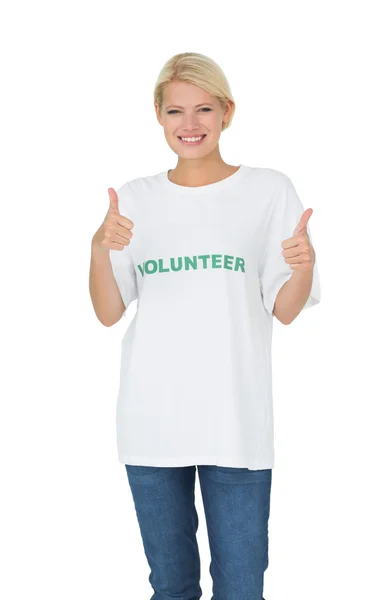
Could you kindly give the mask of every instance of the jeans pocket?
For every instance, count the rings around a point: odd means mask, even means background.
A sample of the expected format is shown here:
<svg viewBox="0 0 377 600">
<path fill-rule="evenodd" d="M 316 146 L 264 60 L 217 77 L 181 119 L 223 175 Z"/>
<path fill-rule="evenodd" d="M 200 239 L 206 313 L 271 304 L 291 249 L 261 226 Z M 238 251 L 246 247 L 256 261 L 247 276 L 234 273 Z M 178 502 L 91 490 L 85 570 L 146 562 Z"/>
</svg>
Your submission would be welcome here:
<svg viewBox="0 0 377 600">
<path fill-rule="evenodd" d="M 220 472 L 232 473 L 232 472 L 236 473 L 239 472 L 248 472 L 249 470 L 249 469 L 245 467 L 246 468 L 230 467 L 217 466 L 214 468 Z"/>
<path fill-rule="evenodd" d="M 132 476 L 147 476 L 161 471 L 165 469 L 165 467 L 152 466 L 132 465 L 125 464 L 125 468 L 126 468 L 128 474 Z"/>
</svg>

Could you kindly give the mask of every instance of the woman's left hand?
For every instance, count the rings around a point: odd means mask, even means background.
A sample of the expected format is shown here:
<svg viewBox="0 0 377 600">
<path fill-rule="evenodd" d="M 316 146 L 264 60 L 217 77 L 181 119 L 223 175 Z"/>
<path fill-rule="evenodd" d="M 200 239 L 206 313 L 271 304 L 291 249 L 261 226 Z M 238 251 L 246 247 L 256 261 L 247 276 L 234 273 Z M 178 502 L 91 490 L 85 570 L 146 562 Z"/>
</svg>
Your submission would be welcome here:
<svg viewBox="0 0 377 600">
<path fill-rule="evenodd" d="M 287 239 L 282 242 L 282 246 L 283 250 L 282 254 L 286 263 L 290 265 L 290 268 L 296 271 L 309 271 L 314 268 L 315 258 L 315 252 L 308 235 L 307 230 L 307 224 L 313 212 L 312 208 L 308 208 L 303 213 L 294 231 L 293 237 Z"/>
</svg>

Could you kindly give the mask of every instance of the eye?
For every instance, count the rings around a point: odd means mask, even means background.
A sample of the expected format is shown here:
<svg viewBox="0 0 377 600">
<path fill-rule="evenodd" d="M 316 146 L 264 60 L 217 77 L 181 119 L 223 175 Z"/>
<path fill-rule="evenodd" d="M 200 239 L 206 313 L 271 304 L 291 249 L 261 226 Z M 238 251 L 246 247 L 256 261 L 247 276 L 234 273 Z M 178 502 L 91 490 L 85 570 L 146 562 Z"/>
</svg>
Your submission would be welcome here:
<svg viewBox="0 0 377 600">
<path fill-rule="evenodd" d="M 181 112 L 175 109 L 171 109 L 173 110 L 169 110 L 167 114 L 174 114 L 178 112 Z M 208 107 L 203 107 L 198 110 L 211 111 L 212 111 L 212 109 Z"/>
</svg>

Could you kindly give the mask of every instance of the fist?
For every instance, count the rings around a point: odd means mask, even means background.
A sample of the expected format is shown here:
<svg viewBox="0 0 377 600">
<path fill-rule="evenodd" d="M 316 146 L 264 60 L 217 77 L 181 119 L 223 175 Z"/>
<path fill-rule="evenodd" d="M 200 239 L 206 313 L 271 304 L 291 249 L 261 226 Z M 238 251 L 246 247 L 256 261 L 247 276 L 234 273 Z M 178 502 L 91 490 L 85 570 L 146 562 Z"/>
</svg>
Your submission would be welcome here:
<svg viewBox="0 0 377 600">
<path fill-rule="evenodd" d="M 112 188 L 108 189 L 110 204 L 106 216 L 101 226 L 95 235 L 95 241 L 97 245 L 103 249 L 123 250 L 125 246 L 129 245 L 133 234 L 131 230 L 134 226 L 134 224 L 131 220 L 124 216 L 120 215 L 119 208 L 119 202 L 117 192 Z"/>
<path fill-rule="evenodd" d="M 309 207 L 302 215 L 293 233 L 293 237 L 287 239 L 282 242 L 282 246 L 283 250 L 282 255 L 291 269 L 299 271 L 308 271 L 314 269 L 315 257 L 315 252 L 308 235 L 307 228 L 308 221 L 313 212 Z"/>
</svg>

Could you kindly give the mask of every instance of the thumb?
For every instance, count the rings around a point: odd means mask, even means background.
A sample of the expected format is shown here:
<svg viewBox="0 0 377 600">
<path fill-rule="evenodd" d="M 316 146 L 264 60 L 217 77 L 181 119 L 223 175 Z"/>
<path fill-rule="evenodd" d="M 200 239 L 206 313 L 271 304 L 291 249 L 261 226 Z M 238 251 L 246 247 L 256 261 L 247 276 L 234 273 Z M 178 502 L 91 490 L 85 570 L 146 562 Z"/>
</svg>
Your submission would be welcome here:
<svg viewBox="0 0 377 600">
<path fill-rule="evenodd" d="M 307 224 L 313 212 L 314 211 L 310 208 L 309 208 L 304 211 L 294 231 L 294 235 L 295 235 L 302 232 L 302 231 L 306 230 Z"/>
<path fill-rule="evenodd" d="M 116 192 L 113 188 L 108 188 L 108 190 L 110 201 L 109 211 L 115 212 L 115 213 L 119 214 L 119 203 L 118 196 Z"/>
</svg>

